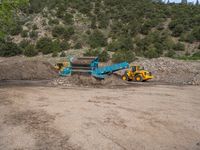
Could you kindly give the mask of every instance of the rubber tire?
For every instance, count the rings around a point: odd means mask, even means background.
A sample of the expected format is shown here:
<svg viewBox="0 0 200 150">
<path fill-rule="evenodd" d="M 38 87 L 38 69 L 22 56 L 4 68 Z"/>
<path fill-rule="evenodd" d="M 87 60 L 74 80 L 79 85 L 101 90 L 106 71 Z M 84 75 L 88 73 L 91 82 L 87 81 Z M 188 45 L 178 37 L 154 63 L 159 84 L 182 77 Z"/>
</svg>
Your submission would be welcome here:
<svg viewBox="0 0 200 150">
<path fill-rule="evenodd" d="M 129 79 L 127 74 L 125 74 L 122 76 L 122 80 L 127 81 L 131 80 Z M 123 79 L 125 76 L 126 79 L 125 80 Z"/>
<path fill-rule="evenodd" d="M 137 74 L 134 78 L 136 82 L 142 82 L 143 80 L 142 76 L 138 74 L 138 76 Z M 141 78 L 139 80 L 136 78 Z"/>
</svg>

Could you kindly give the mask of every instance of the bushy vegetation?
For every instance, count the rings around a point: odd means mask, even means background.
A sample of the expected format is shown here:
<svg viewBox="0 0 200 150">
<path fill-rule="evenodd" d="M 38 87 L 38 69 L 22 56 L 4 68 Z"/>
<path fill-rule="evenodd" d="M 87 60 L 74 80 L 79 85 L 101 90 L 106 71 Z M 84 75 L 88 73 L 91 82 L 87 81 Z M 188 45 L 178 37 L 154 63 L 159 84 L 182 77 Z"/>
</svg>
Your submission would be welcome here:
<svg viewBox="0 0 200 150">
<path fill-rule="evenodd" d="M 107 44 L 106 38 L 101 31 L 97 30 L 93 30 L 95 31 L 89 36 L 88 43 L 91 47 L 91 48 L 95 48 L 102 47 L 106 46 Z"/>
<path fill-rule="evenodd" d="M 107 51 L 106 50 L 98 49 L 89 49 L 91 50 L 87 50 L 84 54 L 84 56 L 96 56 L 97 57 L 98 56 L 99 57 L 99 61 L 102 62 L 107 62 L 108 61 L 110 57 Z"/>
<path fill-rule="evenodd" d="M 44 54 L 48 54 L 53 52 L 53 47 L 52 46 L 53 44 L 52 39 L 48 38 L 41 38 L 41 39 L 37 41 L 36 48 L 41 52 Z"/>
<path fill-rule="evenodd" d="M 9 57 L 14 56 L 22 54 L 23 51 L 22 50 L 18 45 L 12 42 L 7 42 L 1 39 L 0 40 L 0 56 L 7 57 Z"/>
<path fill-rule="evenodd" d="M 135 54 L 131 51 L 127 51 L 119 50 L 112 56 L 112 60 L 114 63 L 125 62 L 123 61 L 130 62 L 131 62 L 135 60 Z"/>
<path fill-rule="evenodd" d="M 69 40 L 70 38 L 74 33 L 74 28 L 72 27 L 56 26 L 55 26 L 52 31 L 53 38 L 54 37 L 61 38 L 62 39 Z"/>
<path fill-rule="evenodd" d="M 21 35 L 23 38 L 28 37 L 28 31 L 27 30 L 23 30 L 21 33 Z"/>
<path fill-rule="evenodd" d="M 15 36 L 20 34 L 22 38 L 31 38 L 32 41 L 36 42 L 36 49 L 37 49 L 44 54 L 54 53 L 69 49 L 69 48 L 80 49 L 84 46 L 92 49 L 101 48 L 105 48 L 109 51 L 114 52 L 113 60 L 129 60 L 128 53 L 131 54 L 151 58 L 163 56 L 173 57 L 177 52 L 175 51 L 185 51 L 185 45 L 190 44 L 195 44 L 200 41 L 200 5 L 172 4 L 168 4 L 152 2 L 151 0 L 92 0 L 47 0 L 31 0 L 29 5 L 17 7 L 27 16 L 22 18 L 27 18 L 31 14 L 35 14 L 40 13 L 49 21 L 47 26 L 45 18 L 45 30 L 51 31 L 53 38 L 51 36 L 44 38 L 39 37 L 38 32 L 39 25 L 34 22 L 29 26 L 29 34 L 26 30 L 22 30 L 22 25 L 26 25 L 26 19 L 21 20 L 17 15 L 13 17 L 14 23 L 10 24 L 9 28 L 6 28 L 6 25 L 2 28 L 7 35 Z"/>
<path fill-rule="evenodd" d="M 24 51 L 24 55 L 30 57 L 36 56 L 38 53 L 37 48 L 36 50 L 35 45 L 27 45 L 29 46 L 25 47 Z"/>
</svg>

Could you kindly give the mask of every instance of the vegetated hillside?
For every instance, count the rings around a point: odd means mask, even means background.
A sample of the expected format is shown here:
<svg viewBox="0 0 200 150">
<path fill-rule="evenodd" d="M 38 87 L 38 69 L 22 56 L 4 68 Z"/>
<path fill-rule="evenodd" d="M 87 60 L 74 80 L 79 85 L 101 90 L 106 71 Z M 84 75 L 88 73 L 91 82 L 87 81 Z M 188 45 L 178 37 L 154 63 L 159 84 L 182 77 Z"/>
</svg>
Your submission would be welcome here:
<svg viewBox="0 0 200 150">
<path fill-rule="evenodd" d="M 52 53 L 52 56 L 56 57 L 61 52 L 61 56 L 65 56 L 64 50 L 73 49 L 89 49 L 85 54 L 86 56 L 99 55 L 102 61 L 108 60 L 109 56 L 107 52 L 114 52 L 112 59 L 115 62 L 126 60 L 127 61 L 132 61 L 135 55 L 151 58 L 162 56 L 187 58 L 196 59 L 200 59 L 200 5 L 173 4 L 167 5 L 168 4 L 154 3 L 149 0 L 77 0 L 30 0 L 30 5 L 22 8 L 20 14 L 16 15 L 16 20 L 11 28 L 5 29 L 8 34 L 6 40 L 1 38 L 0 51 L 0 56 L 12 56 L 22 54 L 29 56 L 34 56 L 41 52 L 44 54 Z M 100 49 L 106 49 L 103 51 Z"/>
</svg>

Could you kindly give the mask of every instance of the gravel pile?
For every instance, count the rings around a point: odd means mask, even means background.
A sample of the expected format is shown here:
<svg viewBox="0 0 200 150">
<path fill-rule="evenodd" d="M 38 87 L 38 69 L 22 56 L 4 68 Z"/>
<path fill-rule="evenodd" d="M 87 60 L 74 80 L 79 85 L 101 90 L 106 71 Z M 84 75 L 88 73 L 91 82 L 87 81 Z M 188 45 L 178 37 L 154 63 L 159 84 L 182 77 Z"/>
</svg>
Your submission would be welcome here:
<svg viewBox="0 0 200 150">
<path fill-rule="evenodd" d="M 133 64 L 136 65 L 140 65 L 145 67 L 145 68 L 153 73 L 155 77 L 154 81 L 164 82 L 174 84 L 179 84 L 196 85 L 200 85 L 200 62 L 194 61 L 188 61 L 176 60 L 168 58 L 159 58 L 155 59 L 150 59 L 152 60 L 146 59 L 140 59 L 134 62 Z"/>
<path fill-rule="evenodd" d="M 108 87 L 115 86 L 126 85 L 126 83 L 117 75 L 114 74 L 109 76 L 103 80 L 100 80 L 88 75 L 89 76 L 79 75 L 74 75 L 67 77 L 60 77 L 53 80 L 50 84 L 54 86 L 58 86 L 56 85 L 63 86 L 68 86 L 66 87 L 76 86 L 93 87 Z"/>
</svg>

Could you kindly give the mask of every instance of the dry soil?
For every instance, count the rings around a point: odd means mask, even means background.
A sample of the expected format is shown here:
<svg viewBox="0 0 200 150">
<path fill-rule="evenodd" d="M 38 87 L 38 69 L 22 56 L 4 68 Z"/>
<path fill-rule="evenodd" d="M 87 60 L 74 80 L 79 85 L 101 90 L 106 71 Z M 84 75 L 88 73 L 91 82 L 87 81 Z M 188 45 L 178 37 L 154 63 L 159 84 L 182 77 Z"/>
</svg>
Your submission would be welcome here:
<svg viewBox="0 0 200 150">
<path fill-rule="evenodd" d="M 129 150 L 200 150 L 200 86 L 180 86 L 162 85 L 142 86 L 137 86 L 123 87 L 111 89 L 87 88 L 71 88 L 31 86 L 0 86 L 0 149 L 3 150 L 65 150 Z"/>
</svg>

